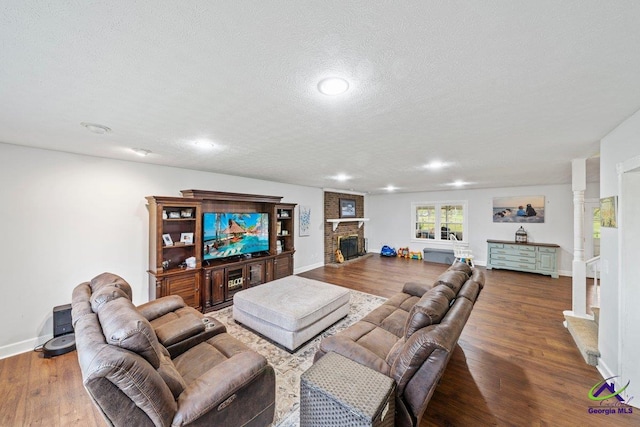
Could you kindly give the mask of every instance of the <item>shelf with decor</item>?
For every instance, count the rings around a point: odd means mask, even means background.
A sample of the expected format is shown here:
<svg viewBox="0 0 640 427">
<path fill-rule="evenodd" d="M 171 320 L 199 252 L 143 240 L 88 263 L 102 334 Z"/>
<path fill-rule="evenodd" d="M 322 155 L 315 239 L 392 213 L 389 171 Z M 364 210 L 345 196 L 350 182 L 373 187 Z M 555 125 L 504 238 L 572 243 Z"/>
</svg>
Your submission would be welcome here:
<svg viewBox="0 0 640 427">
<path fill-rule="evenodd" d="M 276 216 L 276 252 L 278 253 L 292 251 L 294 250 L 294 222 L 295 204 L 280 204 L 275 206 Z"/>
<path fill-rule="evenodd" d="M 175 294 L 180 295 L 190 305 L 203 311 L 215 310 L 232 304 L 234 292 L 293 274 L 293 255 L 295 251 L 294 227 L 295 203 L 281 203 L 282 197 L 197 190 L 182 190 L 182 197 L 147 196 L 149 212 L 149 249 L 150 299 Z M 194 264 L 186 266 L 186 259 L 196 259 Z"/>
<path fill-rule="evenodd" d="M 201 308 L 199 280 L 199 257 L 198 250 L 201 234 L 199 217 L 200 213 L 200 203 L 182 198 L 150 196 L 147 198 L 149 213 L 149 268 L 150 278 L 149 295 L 150 299 L 175 294 L 182 296 L 186 303 L 197 308 Z M 192 262 L 188 267 L 187 260 Z"/>
</svg>

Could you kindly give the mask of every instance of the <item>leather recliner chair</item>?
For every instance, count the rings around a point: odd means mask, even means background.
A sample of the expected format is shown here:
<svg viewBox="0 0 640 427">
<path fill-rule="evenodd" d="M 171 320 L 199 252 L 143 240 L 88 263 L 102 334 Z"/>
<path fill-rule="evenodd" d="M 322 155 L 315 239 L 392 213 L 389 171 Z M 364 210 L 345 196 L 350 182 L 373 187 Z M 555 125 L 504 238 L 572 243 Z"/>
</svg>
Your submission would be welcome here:
<svg viewBox="0 0 640 427">
<path fill-rule="evenodd" d="M 183 344 L 183 352 L 172 359 L 166 349 L 159 341 L 153 326 L 142 313 L 147 313 L 148 307 L 138 310 L 133 304 L 122 283 L 98 286 L 93 294 L 89 283 L 80 284 L 73 290 L 72 313 L 79 362 L 85 388 L 109 425 L 122 426 L 185 426 L 190 425 L 265 426 L 272 422 L 275 408 L 275 372 L 263 357 L 223 331 L 189 348 Z"/>
</svg>

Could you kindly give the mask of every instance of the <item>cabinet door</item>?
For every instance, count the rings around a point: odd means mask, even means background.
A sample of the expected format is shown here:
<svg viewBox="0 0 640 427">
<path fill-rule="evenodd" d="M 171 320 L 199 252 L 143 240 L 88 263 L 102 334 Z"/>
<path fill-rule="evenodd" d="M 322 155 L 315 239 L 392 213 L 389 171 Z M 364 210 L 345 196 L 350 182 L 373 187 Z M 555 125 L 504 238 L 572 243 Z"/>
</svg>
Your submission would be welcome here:
<svg viewBox="0 0 640 427">
<path fill-rule="evenodd" d="M 199 283 L 199 274 L 196 272 L 190 272 L 190 273 L 165 277 L 164 280 L 164 287 L 166 291 L 166 295 L 177 295 L 183 298 L 186 304 L 199 310 L 200 310 L 201 306 Z"/>
<path fill-rule="evenodd" d="M 247 283 L 248 287 L 256 286 L 265 283 L 265 261 L 260 261 L 258 262 L 254 262 L 247 264 Z"/>
<path fill-rule="evenodd" d="M 230 267 L 225 269 L 226 274 L 225 287 L 225 291 L 224 300 L 229 301 L 233 299 L 233 295 L 244 288 L 245 274 L 245 270 L 244 266 L 240 266 L 236 267 Z"/>
<path fill-rule="evenodd" d="M 277 279 L 288 276 L 292 274 L 292 257 L 289 253 L 285 255 L 279 256 L 274 259 L 274 280 Z"/>
<path fill-rule="evenodd" d="M 206 269 L 203 274 L 204 280 L 203 286 L 204 292 L 204 307 L 205 311 L 218 304 L 224 301 L 224 269 Z"/>
<path fill-rule="evenodd" d="M 267 259 L 265 262 L 265 282 L 268 282 L 274 279 L 274 260 L 272 259 Z"/>
<path fill-rule="evenodd" d="M 553 272 L 556 267 L 556 256 L 555 252 L 540 252 L 538 255 L 538 269 Z"/>
</svg>

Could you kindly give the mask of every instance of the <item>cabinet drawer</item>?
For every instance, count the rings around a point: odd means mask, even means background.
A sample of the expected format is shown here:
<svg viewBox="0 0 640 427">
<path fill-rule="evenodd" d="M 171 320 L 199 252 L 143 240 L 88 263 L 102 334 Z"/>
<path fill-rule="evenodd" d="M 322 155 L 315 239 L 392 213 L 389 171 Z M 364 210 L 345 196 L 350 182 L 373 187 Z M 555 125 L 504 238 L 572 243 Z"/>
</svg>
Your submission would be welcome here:
<svg viewBox="0 0 640 427">
<path fill-rule="evenodd" d="M 497 248 L 503 248 L 504 246 L 504 244 L 494 243 L 489 243 L 489 247 L 490 249 Z"/>
<path fill-rule="evenodd" d="M 506 249 L 512 250 L 520 252 L 535 252 L 535 247 L 531 246 L 519 245 L 512 244 L 514 245 L 505 244 L 504 247 Z"/>
<path fill-rule="evenodd" d="M 494 267 L 500 267 L 512 269 L 516 269 L 528 271 L 535 270 L 535 259 L 533 264 L 528 262 L 522 262 L 503 260 L 495 260 L 491 259 L 491 265 Z"/>
<path fill-rule="evenodd" d="M 506 261 L 518 263 L 526 264 L 530 266 L 530 268 L 535 268 L 536 260 L 535 256 L 523 256 L 507 254 L 506 255 L 500 254 L 492 254 L 491 259 L 491 263 L 495 265 L 495 261 Z"/>
<path fill-rule="evenodd" d="M 557 248 L 549 247 L 538 247 L 538 251 L 540 252 L 547 253 L 555 253 L 557 250 Z"/>
<path fill-rule="evenodd" d="M 511 256 L 529 258 L 535 259 L 535 252 L 527 251 L 514 250 L 504 249 L 497 249 L 492 248 L 490 254 L 492 258 L 499 256 Z"/>
</svg>

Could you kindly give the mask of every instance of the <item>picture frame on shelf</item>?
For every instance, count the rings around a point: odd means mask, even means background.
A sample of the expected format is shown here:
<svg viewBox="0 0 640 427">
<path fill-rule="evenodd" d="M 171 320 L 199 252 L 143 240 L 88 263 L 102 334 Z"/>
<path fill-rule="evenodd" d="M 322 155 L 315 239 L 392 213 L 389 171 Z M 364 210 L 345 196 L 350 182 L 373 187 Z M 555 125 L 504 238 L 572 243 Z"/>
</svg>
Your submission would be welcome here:
<svg viewBox="0 0 640 427">
<path fill-rule="evenodd" d="M 193 237 L 194 233 L 192 232 L 188 232 L 186 233 L 181 233 L 180 242 L 184 243 L 185 244 L 193 244 Z"/>
<path fill-rule="evenodd" d="M 180 219 L 181 217 L 181 216 L 180 212 L 176 211 L 173 211 L 169 212 L 169 219 Z"/>
<path fill-rule="evenodd" d="M 356 199 L 345 199 L 341 198 L 339 201 L 339 213 L 340 218 L 356 218 Z"/>
<path fill-rule="evenodd" d="M 182 209 L 180 213 L 181 218 L 183 218 L 187 219 L 192 218 L 193 214 L 193 209 L 191 208 L 184 208 L 186 209 Z"/>
<path fill-rule="evenodd" d="M 171 234 L 163 234 L 162 237 L 165 246 L 173 246 L 173 241 L 170 235 Z"/>
</svg>

